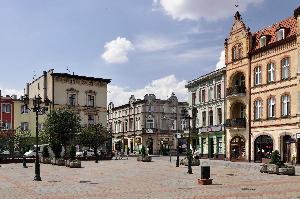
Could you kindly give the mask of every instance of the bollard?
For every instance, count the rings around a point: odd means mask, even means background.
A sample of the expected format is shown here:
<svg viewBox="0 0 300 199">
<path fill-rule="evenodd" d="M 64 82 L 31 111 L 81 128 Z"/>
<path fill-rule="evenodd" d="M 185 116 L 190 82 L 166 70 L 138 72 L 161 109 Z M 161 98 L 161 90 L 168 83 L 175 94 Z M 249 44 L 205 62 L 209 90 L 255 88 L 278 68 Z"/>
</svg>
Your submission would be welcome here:
<svg viewBox="0 0 300 199">
<path fill-rule="evenodd" d="M 212 184 L 212 180 L 214 179 L 210 179 L 210 166 L 201 166 L 201 177 L 202 178 L 198 179 L 198 184 L 201 185 L 210 185 Z"/>
</svg>

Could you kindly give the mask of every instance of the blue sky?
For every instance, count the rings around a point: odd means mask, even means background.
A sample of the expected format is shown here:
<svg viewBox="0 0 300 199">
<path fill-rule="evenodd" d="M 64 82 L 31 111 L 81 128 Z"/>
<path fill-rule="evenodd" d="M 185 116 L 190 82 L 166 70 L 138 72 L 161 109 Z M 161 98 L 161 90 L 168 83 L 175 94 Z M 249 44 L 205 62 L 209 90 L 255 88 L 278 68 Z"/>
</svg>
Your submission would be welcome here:
<svg viewBox="0 0 300 199">
<path fill-rule="evenodd" d="M 0 67 L 1 71 L 0 86 L 4 94 L 21 93 L 26 83 L 32 81 L 35 72 L 39 77 L 43 70 L 54 68 L 56 72 L 66 72 L 67 65 L 74 74 L 110 78 L 112 82 L 109 88 L 109 99 L 118 104 L 127 102 L 131 93 L 141 97 L 148 92 L 155 93 L 158 97 L 165 98 L 173 91 L 182 99 L 186 99 L 186 91 L 184 87 L 187 81 L 214 70 L 220 58 L 220 54 L 223 49 L 224 39 L 228 36 L 236 9 L 234 0 L 92 0 L 67 0 L 63 1 L 53 0 L 44 1 L 36 0 L 12 0 L 8 1 L 0 1 Z M 292 15 L 295 8 L 299 6 L 299 0 L 239 0 L 239 9 L 246 24 L 254 32 Z"/>
</svg>

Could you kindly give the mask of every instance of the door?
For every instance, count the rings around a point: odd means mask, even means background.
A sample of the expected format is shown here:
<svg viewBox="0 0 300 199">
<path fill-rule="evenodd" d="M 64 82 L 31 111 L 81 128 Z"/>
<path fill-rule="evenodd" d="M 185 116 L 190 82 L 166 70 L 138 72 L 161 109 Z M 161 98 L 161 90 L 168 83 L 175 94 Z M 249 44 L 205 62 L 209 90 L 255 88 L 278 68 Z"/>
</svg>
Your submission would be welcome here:
<svg viewBox="0 0 300 199">
<path fill-rule="evenodd" d="M 130 153 L 133 153 L 133 147 L 134 149 L 133 145 L 133 142 L 131 140 L 130 145 Z"/>
<path fill-rule="evenodd" d="M 283 151 L 282 155 L 283 157 L 283 161 L 284 163 L 291 162 L 291 158 L 290 160 L 291 154 L 291 142 L 290 144 L 291 136 L 289 135 L 285 135 L 283 138 Z"/>
<path fill-rule="evenodd" d="M 214 156 L 214 142 L 213 138 L 209 138 L 210 142 L 210 158 L 213 158 Z"/>
<path fill-rule="evenodd" d="M 297 141 L 297 164 L 300 164 L 300 137 Z"/>
</svg>

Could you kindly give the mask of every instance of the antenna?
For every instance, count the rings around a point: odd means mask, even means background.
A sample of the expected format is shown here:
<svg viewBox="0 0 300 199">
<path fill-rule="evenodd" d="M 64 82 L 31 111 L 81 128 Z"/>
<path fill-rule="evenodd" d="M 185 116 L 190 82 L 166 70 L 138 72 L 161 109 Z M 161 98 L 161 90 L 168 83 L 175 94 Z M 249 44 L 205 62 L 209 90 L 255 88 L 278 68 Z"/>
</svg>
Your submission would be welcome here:
<svg viewBox="0 0 300 199">
<path fill-rule="evenodd" d="M 70 74 L 71 72 L 69 68 L 69 66 L 68 65 L 66 69 Z"/>
<path fill-rule="evenodd" d="M 34 75 L 33 76 L 33 80 L 35 80 L 36 76 L 36 71 L 33 71 Z"/>
</svg>

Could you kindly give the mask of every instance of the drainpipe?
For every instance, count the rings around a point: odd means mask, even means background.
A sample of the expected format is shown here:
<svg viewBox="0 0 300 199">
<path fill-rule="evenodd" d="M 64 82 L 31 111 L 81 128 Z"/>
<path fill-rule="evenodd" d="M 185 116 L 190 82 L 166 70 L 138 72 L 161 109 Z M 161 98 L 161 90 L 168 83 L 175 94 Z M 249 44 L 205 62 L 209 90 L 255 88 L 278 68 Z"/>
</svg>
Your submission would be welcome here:
<svg viewBox="0 0 300 199">
<path fill-rule="evenodd" d="M 226 95 L 227 95 L 226 90 L 226 84 L 227 86 L 226 82 L 227 78 L 226 74 L 226 70 L 225 69 L 224 80 L 224 98 L 223 102 L 224 112 L 223 124 L 224 128 L 224 145 L 225 143 L 224 152 L 224 160 L 226 160 L 227 156 L 227 139 L 226 124 L 226 120 L 227 116 L 226 111 L 227 111 L 227 107 L 226 102 L 227 104 Z"/>
</svg>

